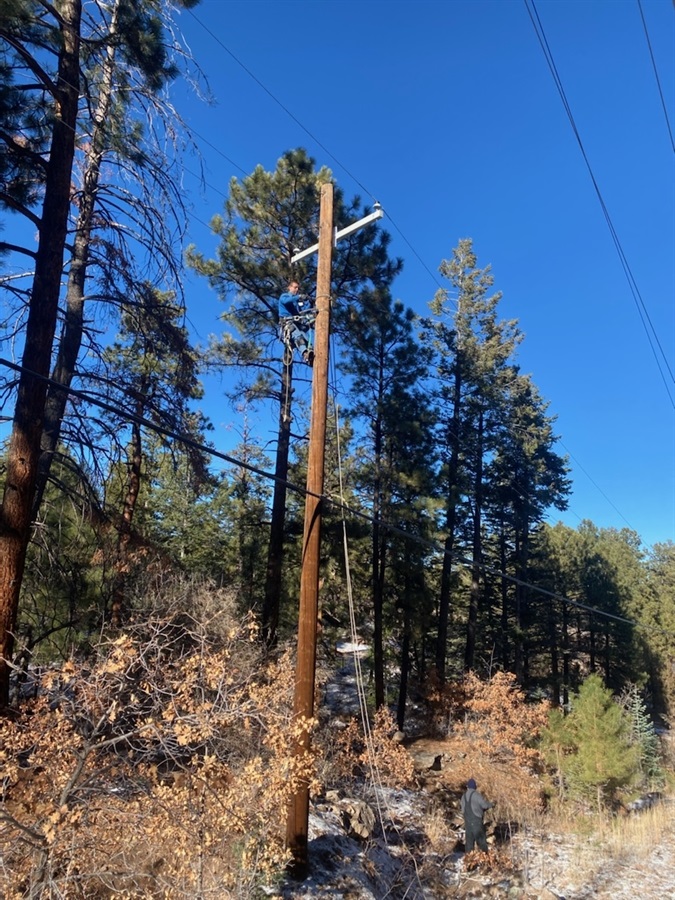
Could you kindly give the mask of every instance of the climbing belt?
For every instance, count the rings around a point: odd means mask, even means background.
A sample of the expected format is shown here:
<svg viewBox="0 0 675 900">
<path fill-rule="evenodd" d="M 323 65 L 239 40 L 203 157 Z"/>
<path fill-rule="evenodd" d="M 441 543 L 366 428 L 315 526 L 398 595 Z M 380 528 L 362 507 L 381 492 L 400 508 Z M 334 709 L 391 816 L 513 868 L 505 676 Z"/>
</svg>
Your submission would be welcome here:
<svg viewBox="0 0 675 900">
<path fill-rule="evenodd" d="M 293 342 L 293 336 L 296 324 L 304 329 L 310 329 L 316 317 L 316 310 L 311 310 L 295 316 L 284 317 L 279 326 L 279 335 L 285 347 L 284 356 L 284 361 L 286 365 L 290 364 L 294 347 Z M 312 345 L 311 336 L 311 332 L 308 346 L 311 350 Z"/>
</svg>

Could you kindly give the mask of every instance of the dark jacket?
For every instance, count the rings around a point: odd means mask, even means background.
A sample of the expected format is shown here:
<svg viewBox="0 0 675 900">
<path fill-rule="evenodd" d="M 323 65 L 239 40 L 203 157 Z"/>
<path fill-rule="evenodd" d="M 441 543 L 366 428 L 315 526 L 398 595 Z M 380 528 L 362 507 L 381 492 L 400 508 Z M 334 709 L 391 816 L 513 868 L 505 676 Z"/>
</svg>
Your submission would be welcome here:
<svg viewBox="0 0 675 900">
<path fill-rule="evenodd" d="M 494 807 L 494 803 L 486 801 L 482 794 L 478 790 L 470 787 L 463 795 L 460 802 L 461 810 L 465 818 L 472 817 L 482 822 L 483 818 L 484 812 Z"/>
</svg>

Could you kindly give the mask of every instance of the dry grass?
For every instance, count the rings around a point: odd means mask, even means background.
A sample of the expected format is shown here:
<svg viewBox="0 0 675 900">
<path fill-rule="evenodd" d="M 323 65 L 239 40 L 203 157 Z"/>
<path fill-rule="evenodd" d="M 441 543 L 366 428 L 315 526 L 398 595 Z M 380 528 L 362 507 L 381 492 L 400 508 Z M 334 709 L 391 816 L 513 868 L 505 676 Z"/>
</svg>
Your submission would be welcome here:
<svg viewBox="0 0 675 900">
<path fill-rule="evenodd" d="M 617 858 L 629 852 L 634 852 L 641 857 L 658 843 L 663 834 L 675 831 L 675 807 L 672 802 L 665 801 L 651 808 L 635 814 L 609 815 L 603 816 L 579 814 L 570 809 L 564 809 L 543 819 L 540 827 L 546 829 L 546 820 L 548 820 L 548 829 L 559 834 L 572 835 L 581 840 L 592 840 L 602 845 L 604 850 Z"/>
<path fill-rule="evenodd" d="M 456 843 L 456 833 L 449 823 L 447 811 L 440 806 L 434 808 L 426 815 L 423 823 L 425 835 L 427 839 L 429 847 L 433 852 L 443 856 L 447 855 L 452 852 Z"/>
<path fill-rule="evenodd" d="M 651 809 L 632 815 L 598 817 L 560 812 L 543 816 L 538 826 L 529 831 L 527 847 L 520 845 L 521 866 L 527 883 L 534 887 L 542 887 L 554 882 L 589 886 L 597 883 L 608 870 L 644 864 L 652 850 L 661 843 L 664 835 L 675 833 L 675 810 L 671 804 L 663 803 Z"/>
<path fill-rule="evenodd" d="M 602 836 L 604 845 L 614 859 L 625 861 L 635 858 L 643 859 L 660 841 L 663 835 L 675 831 L 675 808 L 672 803 L 662 803 L 638 814 L 617 818 L 605 823 Z"/>
</svg>

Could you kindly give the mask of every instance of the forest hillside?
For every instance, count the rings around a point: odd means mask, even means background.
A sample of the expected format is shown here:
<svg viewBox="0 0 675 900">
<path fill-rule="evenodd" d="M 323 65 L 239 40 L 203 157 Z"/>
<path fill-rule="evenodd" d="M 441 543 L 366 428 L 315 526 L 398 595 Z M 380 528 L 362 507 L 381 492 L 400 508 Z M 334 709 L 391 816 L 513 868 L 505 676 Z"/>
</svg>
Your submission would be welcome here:
<svg viewBox="0 0 675 900">
<path fill-rule="evenodd" d="M 177 78 L 199 87 L 202 73 L 180 35 L 178 16 L 199 0 L 3 0 L 0 4 L 0 301 L 0 889 L 7 898 L 210 897 L 315 896 L 438 897 L 503 892 L 583 896 L 608 875 L 600 860 L 633 867 L 632 846 L 671 853 L 672 725 L 675 708 L 675 544 L 580 518 L 576 528 L 562 522 L 573 486 L 554 411 L 518 355 L 526 336 L 516 318 L 505 315 L 497 274 L 468 237 L 449 239 L 433 293 L 417 283 L 398 296 L 403 260 L 394 255 L 380 204 L 349 196 L 332 171 L 299 145 L 275 152 L 269 167 L 253 163 L 220 187 L 203 247 L 191 243 L 184 153 L 195 139 L 172 104 Z M 494 800 L 488 857 L 465 855 L 457 804 L 470 777 Z M 197 338 L 188 275 L 213 302 L 213 334 Z M 205 380 L 219 386 L 209 408 Z"/>
<path fill-rule="evenodd" d="M 597 676 L 588 677 L 571 701 L 568 715 L 563 719 L 547 700 L 528 698 L 510 675 L 499 671 L 485 680 L 471 673 L 444 686 L 415 684 L 404 732 L 398 730 L 393 709 L 374 710 L 366 644 L 340 642 L 326 629 L 319 658 L 316 713 L 307 754 L 291 757 L 294 647 L 262 653 L 254 620 L 238 618 L 230 598 L 201 588 L 174 592 L 169 607 L 157 600 L 151 612 L 63 663 L 30 670 L 18 686 L 21 701 L 1 723 L 3 786 L 0 838 L 2 891 L 5 897 L 352 897 L 357 898 L 486 896 L 533 897 L 621 896 L 617 888 L 641 877 L 648 857 L 652 884 L 671 887 L 674 829 L 672 741 L 655 729 L 636 688 L 615 699 Z M 285 831 L 290 797 L 301 781 L 310 784 L 309 870 L 301 881 L 289 876 Z M 459 800 L 471 776 L 496 807 L 486 816 L 490 852 L 465 854 Z"/>
</svg>

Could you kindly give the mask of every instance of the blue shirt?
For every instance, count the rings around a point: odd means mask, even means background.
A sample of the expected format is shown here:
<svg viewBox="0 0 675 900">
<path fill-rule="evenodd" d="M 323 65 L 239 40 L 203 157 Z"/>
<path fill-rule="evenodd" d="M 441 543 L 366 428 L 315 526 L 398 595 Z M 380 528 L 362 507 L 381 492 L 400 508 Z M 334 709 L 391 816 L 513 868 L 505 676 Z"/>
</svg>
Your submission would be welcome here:
<svg viewBox="0 0 675 900">
<path fill-rule="evenodd" d="M 298 295 L 290 292 L 285 292 L 280 295 L 279 300 L 278 314 L 280 319 L 291 316 L 297 316 L 299 312 L 297 305 Z"/>
</svg>

